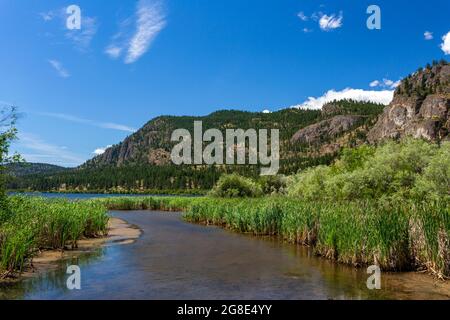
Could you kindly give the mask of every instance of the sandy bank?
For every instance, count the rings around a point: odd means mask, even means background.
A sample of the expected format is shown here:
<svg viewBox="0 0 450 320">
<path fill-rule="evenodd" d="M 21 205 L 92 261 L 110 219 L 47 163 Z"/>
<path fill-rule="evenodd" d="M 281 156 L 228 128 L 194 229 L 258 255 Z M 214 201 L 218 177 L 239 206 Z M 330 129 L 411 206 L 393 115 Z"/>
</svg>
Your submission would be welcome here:
<svg viewBox="0 0 450 320">
<path fill-rule="evenodd" d="M 136 227 L 129 224 L 125 221 L 117 218 L 111 217 L 108 223 L 108 235 L 104 237 L 85 239 L 78 240 L 78 248 L 71 250 L 46 250 L 42 251 L 32 258 L 31 262 L 25 271 L 19 275 L 0 280 L 0 282 L 9 282 L 19 280 L 23 278 L 32 277 L 39 274 L 58 267 L 58 261 L 71 258 L 75 258 L 80 255 L 96 250 L 100 247 L 105 246 L 131 244 L 140 236 L 141 230 Z"/>
</svg>

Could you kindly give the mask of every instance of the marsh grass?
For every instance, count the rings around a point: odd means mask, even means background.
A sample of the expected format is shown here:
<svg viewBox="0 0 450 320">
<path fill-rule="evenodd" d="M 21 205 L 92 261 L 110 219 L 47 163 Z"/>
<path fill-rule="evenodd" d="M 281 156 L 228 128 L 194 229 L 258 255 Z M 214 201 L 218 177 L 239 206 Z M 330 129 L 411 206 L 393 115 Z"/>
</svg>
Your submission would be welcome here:
<svg viewBox="0 0 450 320">
<path fill-rule="evenodd" d="M 230 199 L 203 197 L 128 197 L 108 198 L 80 201 L 53 200 L 34 198 L 14 197 L 10 200 L 13 210 L 0 213 L 0 270 L 21 270 L 26 262 L 37 250 L 45 248 L 63 248 L 68 245 L 75 246 L 78 239 L 100 235 L 106 232 L 107 219 L 106 210 L 146 210 L 183 211 L 185 220 L 189 222 L 218 225 L 233 231 L 258 235 L 272 235 L 279 236 L 290 242 L 310 246 L 316 254 L 342 263 L 358 266 L 377 264 L 384 270 L 401 271 L 425 269 L 443 278 L 450 276 L 450 206 L 448 201 L 404 201 L 400 202 L 367 200 L 363 201 L 312 201 L 283 196 L 260 198 Z"/>
<path fill-rule="evenodd" d="M 388 200 L 384 201 L 367 200 L 361 201 L 313 201 L 284 196 L 271 196 L 273 197 L 236 199 L 208 197 L 131 197 L 109 198 L 94 200 L 112 210 L 147 210 L 184 211 L 184 219 L 189 222 L 220 226 L 238 232 L 259 235 L 274 235 L 283 237 L 287 241 L 312 247 L 316 254 L 342 263 L 358 266 L 377 264 L 384 270 L 399 271 L 426 269 L 441 277 L 450 277 L 450 203 L 445 200 L 415 201 L 411 200 L 397 201 Z"/>
<path fill-rule="evenodd" d="M 0 274 L 4 274 L 22 270 L 28 260 L 38 251 L 44 249 L 63 249 L 67 246 L 76 247 L 78 240 L 84 237 L 95 237 L 106 234 L 108 218 L 105 207 L 94 201 L 79 201 L 73 202 L 61 199 L 53 200 L 40 198 L 15 196 L 9 199 L 9 210 L 0 213 Z"/>
</svg>

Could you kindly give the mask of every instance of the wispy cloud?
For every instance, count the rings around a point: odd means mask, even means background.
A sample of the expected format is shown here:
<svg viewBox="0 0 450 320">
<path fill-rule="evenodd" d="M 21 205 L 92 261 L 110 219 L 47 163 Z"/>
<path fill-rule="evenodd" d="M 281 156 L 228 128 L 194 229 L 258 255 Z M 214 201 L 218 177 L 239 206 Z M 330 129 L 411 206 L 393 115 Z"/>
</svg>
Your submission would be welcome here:
<svg viewBox="0 0 450 320">
<path fill-rule="evenodd" d="M 124 61 L 127 65 L 135 62 L 145 54 L 149 49 L 152 43 L 163 29 L 166 25 L 165 14 L 162 3 L 157 0 L 140 0 L 138 3 L 134 18 L 129 18 L 122 22 L 120 26 L 120 31 L 112 38 L 112 43 L 107 46 L 105 53 L 112 58 L 115 59 L 119 58 L 122 54 L 125 54 Z M 135 20 L 135 29 L 131 31 L 125 31 L 128 28 L 133 20 Z"/>
<path fill-rule="evenodd" d="M 81 51 L 86 51 L 89 47 L 92 40 L 98 31 L 98 27 L 96 18 L 86 16 L 86 17 L 83 16 L 81 20 L 81 30 L 70 30 L 65 34 L 66 38 L 73 42 L 76 48 Z"/>
<path fill-rule="evenodd" d="M 43 162 L 56 164 L 66 166 L 77 166 L 84 162 L 86 159 L 68 150 L 67 147 L 55 145 L 47 142 L 43 140 L 39 137 L 33 134 L 21 132 L 18 136 L 18 140 L 15 144 L 25 151 L 21 155 L 29 162 Z"/>
<path fill-rule="evenodd" d="M 105 53 L 113 59 L 115 59 L 119 58 L 123 50 L 124 49 L 115 45 L 110 45 L 105 49 Z"/>
<path fill-rule="evenodd" d="M 65 78 L 66 78 L 70 77 L 70 73 L 66 70 L 60 61 L 52 59 L 51 58 L 48 62 L 57 72 L 60 77 Z"/>
<path fill-rule="evenodd" d="M 311 13 L 311 17 L 307 15 L 302 11 L 297 14 L 297 15 L 300 20 L 306 23 L 310 20 L 314 22 L 314 23 L 318 23 L 319 26 L 322 31 L 331 31 L 343 27 L 343 11 L 340 11 L 338 15 L 334 13 L 329 15 L 324 13 L 320 11 Z M 303 30 L 304 33 L 308 33 L 314 31 L 310 28 L 305 27 Z"/>
<path fill-rule="evenodd" d="M 47 11 L 49 12 L 45 12 L 39 13 L 39 16 L 45 21 L 49 21 L 54 20 L 52 19 L 56 16 L 55 15 L 53 11 Z"/>
<path fill-rule="evenodd" d="M 450 54 L 450 30 L 447 34 L 442 37 L 443 42 L 440 47 L 444 52 L 447 56 L 448 55 Z"/>
<path fill-rule="evenodd" d="M 374 91 L 363 90 L 359 89 L 347 88 L 341 91 L 329 90 L 323 95 L 319 97 L 310 97 L 305 101 L 298 105 L 292 106 L 293 108 L 314 109 L 321 109 L 324 104 L 337 100 L 348 99 L 352 99 L 358 101 L 369 101 L 383 104 L 387 105 L 392 101 L 394 92 L 390 90 Z"/>
<path fill-rule="evenodd" d="M 342 27 L 343 23 L 343 13 L 342 11 L 338 14 L 340 15 L 333 14 L 329 15 L 325 14 L 320 15 L 319 24 L 320 29 L 324 31 L 331 31 L 338 28 Z"/>
<path fill-rule="evenodd" d="M 306 14 L 302 11 L 298 13 L 297 16 L 303 21 L 308 21 L 309 19 L 309 17 L 305 15 Z"/>
<path fill-rule="evenodd" d="M 388 79 L 384 78 L 383 80 L 379 81 L 380 80 L 375 80 L 370 83 L 369 86 L 373 88 L 377 87 L 394 89 L 398 87 L 400 85 L 401 81 L 402 80 L 395 81 Z"/>
<path fill-rule="evenodd" d="M 424 39 L 427 40 L 432 40 L 434 37 L 432 32 L 428 31 L 427 30 L 424 34 Z"/>
<path fill-rule="evenodd" d="M 95 17 L 91 17 L 87 15 L 82 11 L 81 22 L 81 29 L 68 30 L 66 26 L 66 21 L 68 16 L 66 11 L 67 7 L 63 7 L 45 12 L 39 13 L 44 22 L 57 21 L 58 23 L 57 25 L 51 24 L 60 31 L 55 33 L 55 34 L 64 38 L 69 41 L 73 44 L 74 48 L 82 52 L 85 52 L 89 49 L 90 45 L 98 30 L 98 22 Z M 54 32 L 52 30 L 52 35 Z M 49 34 L 48 32 L 45 34 Z"/>
<path fill-rule="evenodd" d="M 56 118 L 72 122 L 90 125 L 93 126 L 105 129 L 110 129 L 127 132 L 132 133 L 136 131 L 136 129 L 130 127 L 125 125 L 109 122 L 101 122 L 83 118 L 78 117 L 73 115 L 61 113 L 37 113 L 44 116 Z"/>
</svg>

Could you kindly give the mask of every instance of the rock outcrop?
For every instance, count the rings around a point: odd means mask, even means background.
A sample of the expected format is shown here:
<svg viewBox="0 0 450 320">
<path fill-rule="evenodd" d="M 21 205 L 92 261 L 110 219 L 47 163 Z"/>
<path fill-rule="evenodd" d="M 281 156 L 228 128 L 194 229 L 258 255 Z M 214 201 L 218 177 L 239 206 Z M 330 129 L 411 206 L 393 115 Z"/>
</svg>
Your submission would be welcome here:
<svg viewBox="0 0 450 320">
<path fill-rule="evenodd" d="M 363 120 L 364 116 L 354 115 L 338 115 L 301 129 L 294 134 L 290 142 L 296 143 L 296 142 L 309 144 L 313 144 L 318 143 L 326 139 L 336 137 L 345 132 L 353 128 L 357 125 Z"/>
<path fill-rule="evenodd" d="M 450 125 L 450 115 L 449 111 L 450 103 L 450 65 L 446 62 L 442 61 L 417 72 L 403 80 L 400 85 L 396 90 L 393 101 L 385 109 L 375 125 L 369 132 L 368 137 L 369 142 L 374 143 L 390 138 L 399 139 L 407 136 L 411 136 L 415 138 L 423 138 L 431 141 L 444 140 L 449 139 Z"/>
</svg>

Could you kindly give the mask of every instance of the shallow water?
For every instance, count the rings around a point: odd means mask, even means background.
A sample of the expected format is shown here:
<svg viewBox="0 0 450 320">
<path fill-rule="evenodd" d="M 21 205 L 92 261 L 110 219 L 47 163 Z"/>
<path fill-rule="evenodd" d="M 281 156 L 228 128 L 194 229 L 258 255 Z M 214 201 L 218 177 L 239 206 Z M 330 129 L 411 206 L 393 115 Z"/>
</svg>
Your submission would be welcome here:
<svg viewBox="0 0 450 320">
<path fill-rule="evenodd" d="M 233 233 L 218 228 L 190 224 L 183 221 L 180 213 L 132 211 L 128 212 L 111 212 L 112 216 L 123 219 L 141 228 L 143 233 L 135 243 L 124 245 L 110 245 L 66 261 L 59 262 L 57 268 L 11 285 L 0 287 L 0 298 L 15 299 L 450 299 L 450 288 L 429 276 L 414 273 L 396 274 L 382 274 L 382 290 L 368 290 L 366 286 L 367 275 L 364 270 L 335 264 L 325 259 L 313 256 L 307 248 L 289 244 L 271 237 L 261 238 Z M 66 266 L 77 263 L 81 269 L 81 290 L 70 291 L 66 287 Z"/>
</svg>

